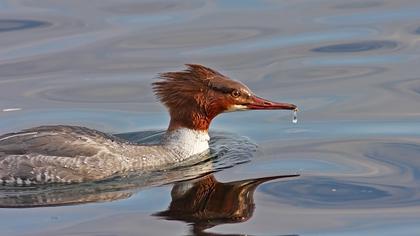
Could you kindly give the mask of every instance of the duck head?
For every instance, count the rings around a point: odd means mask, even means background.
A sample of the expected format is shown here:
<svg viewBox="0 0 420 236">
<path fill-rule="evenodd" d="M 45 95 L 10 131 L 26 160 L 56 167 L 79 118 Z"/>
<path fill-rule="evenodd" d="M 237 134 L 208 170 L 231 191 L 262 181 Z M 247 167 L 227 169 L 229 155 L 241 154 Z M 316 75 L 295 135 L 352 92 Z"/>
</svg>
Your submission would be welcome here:
<svg viewBox="0 0 420 236">
<path fill-rule="evenodd" d="M 229 78 L 214 70 L 204 66 L 195 64 L 187 64 L 187 69 L 179 72 L 169 72 L 160 74 L 160 80 L 152 84 L 154 92 L 163 104 L 168 108 L 171 118 L 168 130 L 174 130 L 180 128 L 186 128 L 203 131 L 207 131 L 213 118 L 224 112 L 228 112 L 250 110 L 294 110 L 297 108 L 294 104 L 270 101 L 257 96 L 245 85 L 238 81 Z"/>
</svg>

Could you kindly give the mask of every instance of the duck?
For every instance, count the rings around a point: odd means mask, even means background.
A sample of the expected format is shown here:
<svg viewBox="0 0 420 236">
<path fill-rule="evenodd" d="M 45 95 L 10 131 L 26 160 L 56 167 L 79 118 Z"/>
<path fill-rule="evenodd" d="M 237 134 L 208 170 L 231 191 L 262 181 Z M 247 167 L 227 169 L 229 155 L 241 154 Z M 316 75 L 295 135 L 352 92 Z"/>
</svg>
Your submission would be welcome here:
<svg viewBox="0 0 420 236">
<path fill-rule="evenodd" d="M 85 127 L 64 125 L 50 125 L 31 128 L 17 132 L 0 135 L 0 184 L 7 185 L 27 185 L 57 183 L 75 183 L 104 180 L 113 176 L 135 171 L 154 171 L 172 167 L 189 161 L 209 150 L 209 138 L 208 130 L 213 119 L 221 113 L 250 110 L 296 110 L 297 106 L 291 103 L 273 102 L 257 96 L 245 85 L 222 74 L 208 67 L 197 64 L 186 64 L 186 69 L 181 71 L 160 73 L 157 80 L 152 83 L 152 88 L 159 101 L 166 106 L 170 116 L 169 126 L 158 144 L 151 145 L 134 143 L 116 136 Z"/>
</svg>

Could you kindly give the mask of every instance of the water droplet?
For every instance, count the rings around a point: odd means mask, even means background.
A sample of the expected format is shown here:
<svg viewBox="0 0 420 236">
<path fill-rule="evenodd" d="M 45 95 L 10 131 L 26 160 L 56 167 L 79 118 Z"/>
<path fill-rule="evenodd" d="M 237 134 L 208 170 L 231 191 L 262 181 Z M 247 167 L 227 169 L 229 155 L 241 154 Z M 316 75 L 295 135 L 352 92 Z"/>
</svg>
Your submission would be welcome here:
<svg viewBox="0 0 420 236">
<path fill-rule="evenodd" d="M 294 110 L 293 111 L 293 116 L 292 123 L 296 124 L 297 122 L 297 109 L 296 109 Z"/>
</svg>

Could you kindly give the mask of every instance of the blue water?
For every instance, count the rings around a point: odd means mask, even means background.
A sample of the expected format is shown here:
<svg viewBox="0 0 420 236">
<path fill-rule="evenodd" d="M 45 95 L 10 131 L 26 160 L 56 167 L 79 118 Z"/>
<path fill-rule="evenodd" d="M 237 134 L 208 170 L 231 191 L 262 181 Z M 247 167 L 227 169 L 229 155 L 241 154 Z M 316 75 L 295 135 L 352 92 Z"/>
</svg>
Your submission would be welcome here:
<svg viewBox="0 0 420 236">
<path fill-rule="evenodd" d="M 7 0 L 0 2 L 0 134 L 44 124 L 64 124 L 85 126 L 111 133 L 119 133 L 130 140 L 146 142 L 155 140 L 167 126 L 169 117 L 152 93 L 150 84 L 159 72 L 181 70 L 186 62 L 204 64 L 246 84 L 257 94 L 268 99 L 293 103 L 299 105 L 298 124 L 292 124 L 292 114 L 282 111 L 244 112 L 221 114 L 212 124 L 212 154 L 205 162 L 181 168 L 144 175 L 138 173 L 104 182 L 67 186 L 53 186 L 25 189 L 0 187 L 0 206 L 21 208 L 0 208 L 0 235 L 290 235 L 417 235 L 420 230 L 420 171 L 420 48 L 420 1 L 362 0 L 336 1 L 314 0 L 279 1 L 132 1 L 23 1 Z M 1 111 L 10 108 L 21 108 L 10 112 Z"/>
</svg>

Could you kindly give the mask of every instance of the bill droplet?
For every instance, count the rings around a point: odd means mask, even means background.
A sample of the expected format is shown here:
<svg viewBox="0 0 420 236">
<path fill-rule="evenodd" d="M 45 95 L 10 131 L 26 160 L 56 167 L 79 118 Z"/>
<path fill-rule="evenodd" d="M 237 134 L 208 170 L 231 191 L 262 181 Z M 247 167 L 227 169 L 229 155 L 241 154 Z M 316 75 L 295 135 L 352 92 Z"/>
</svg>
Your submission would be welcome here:
<svg viewBox="0 0 420 236">
<path fill-rule="evenodd" d="M 294 110 L 293 111 L 293 117 L 292 122 L 293 124 L 297 124 L 297 109 L 296 109 Z"/>
</svg>

